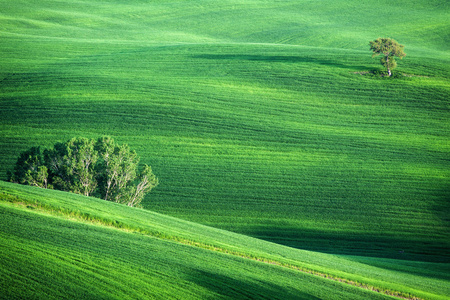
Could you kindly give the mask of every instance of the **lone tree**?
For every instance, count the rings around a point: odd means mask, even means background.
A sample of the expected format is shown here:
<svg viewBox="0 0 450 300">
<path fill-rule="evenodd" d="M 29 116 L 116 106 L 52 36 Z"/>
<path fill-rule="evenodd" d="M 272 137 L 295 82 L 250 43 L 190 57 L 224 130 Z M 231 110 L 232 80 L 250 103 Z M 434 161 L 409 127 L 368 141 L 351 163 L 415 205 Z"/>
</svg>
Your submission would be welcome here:
<svg viewBox="0 0 450 300">
<path fill-rule="evenodd" d="M 20 154 L 13 171 L 8 173 L 8 179 L 13 182 L 45 188 L 55 189 L 72 192 L 88 196 L 93 196 L 107 200 L 132 206 L 139 206 L 145 195 L 158 185 L 158 180 L 149 165 L 144 165 L 141 171 L 138 170 L 139 158 L 135 152 L 130 150 L 128 145 L 118 145 L 111 137 L 103 137 L 96 140 L 81 138 L 74 138 L 64 143 L 56 143 L 52 149 L 45 149 L 42 153 L 39 147 L 34 147 Z"/>
<path fill-rule="evenodd" d="M 370 42 L 370 49 L 375 53 L 371 56 L 374 57 L 380 55 L 382 55 L 380 62 L 387 70 L 390 77 L 392 75 L 391 70 L 395 68 L 397 64 L 394 57 L 396 56 L 401 59 L 407 55 L 404 52 L 404 45 L 399 44 L 398 42 L 393 39 L 389 38 L 378 38 L 375 40 Z"/>
</svg>

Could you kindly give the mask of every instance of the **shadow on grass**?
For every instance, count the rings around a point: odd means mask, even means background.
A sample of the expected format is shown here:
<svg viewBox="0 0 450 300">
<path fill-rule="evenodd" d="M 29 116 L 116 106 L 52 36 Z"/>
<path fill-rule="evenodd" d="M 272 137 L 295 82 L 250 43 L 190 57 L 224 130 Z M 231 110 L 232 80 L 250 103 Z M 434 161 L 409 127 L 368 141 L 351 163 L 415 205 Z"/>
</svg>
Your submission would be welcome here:
<svg viewBox="0 0 450 300">
<path fill-rule="evenodd" d="M 408 238 L 392 235 L 388 236 L 360 234 L 354 233 L 338 233 L 307 229 L 297 230 L 291 230 L 284 228 L 275 228 L 262 228 L 242 233 L 253 237 L 283 245 L 295 248 L 326 253 L 332 254 L 362 256 L 373 257 L 430 262 L 446 263 L 450 262 L 450 256 L 448 252 L 450 243 L 445 242 L 441 239 L 437 239 L 420 237 L 412 237 Z"/>
<path fill-rule="evenodd" d="M 356 70 L 366 70 L 368 66 L 360 66 L 348 65 L 338 62 L 334 60 L 329 60 L 325 59 L 306 56 L 300 56 L 262 55 L 255 55 L 233 54 L 204 54 L 202 55 L 196 55 L 191 57 L 198 59 L 223 60 L 250 61 L 273 62 L 298 63 L 308 63 L 317 64 L 342 68 Z"/>
<path fill-rule="evenodd" d="M 444 228 L 448 229 L 445 233 L 448 237 L 450 234 L 450 201 L 447 200 L 450 199 L 450 185 L 446 185 L 440 190 L 438 192 L 440 196 L 438 201 L 434 200 L 436 201 L 431 205 L 431 211 L 434 212 L 435 217 L 439 219 L 441 222 Z"/>
<path fill-rule="evenodd" d="M 266 281 L 260 281 L 260 280 L 253 282 L 236 279 L 228 276 L 201 270 L 193 270 L 187 279 L 187 280 L 205 288 L 210 291 L 221 296 L 218 298 L 237 299 L 320 299 L 307 293 L 272 284 Z"/>
</svg>

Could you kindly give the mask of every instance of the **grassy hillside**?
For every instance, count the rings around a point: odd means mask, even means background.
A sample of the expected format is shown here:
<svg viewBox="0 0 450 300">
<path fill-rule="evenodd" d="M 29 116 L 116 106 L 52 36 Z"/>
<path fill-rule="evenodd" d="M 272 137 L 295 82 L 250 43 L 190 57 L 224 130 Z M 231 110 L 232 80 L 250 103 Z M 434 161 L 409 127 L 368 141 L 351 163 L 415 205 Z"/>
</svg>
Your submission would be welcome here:
<svg viewBox="0 0 450 300">
<path fill-rule="evenodd" d="M 202 1 L 63 1 L 1 1 L 0 26 L 0 175 L 3 180 L 20 152 L 34 145 L 50 146 L 75 136 L 96 137 L 107 134 L 137 150 L 143 163 L 149 163 L 162 182 L 146 200 L 145 207 L 158 212 L 299 248 L 325 252 L 412 260 L 448 262 L 449 236 L 449 101 L 449 5 L 447 1 L 325 1 Z M 377 59 L 371 59 L 368 42 L 380 36 L 389 36 L 404 44 L 407 57 L 399 62 L 398 73 L 408 75 L 393 79 L 364 75 L 368 71 L 382 69 Z"/>
<path fill-rule="evenodd" d="M 188 299 L 255 298 L 268 299 L 393 299 L 388 294 L 411 298 L 444 299 L 449 290 L 448 264 L 420 263 L 397 260 L 358 258 L 317 253 L 283 246 L 181 220 L 144 210 L 77 195 L 0 182 L 0 209 L 2 217 L 0 221 L 1 256 L 0 265 L 0 288 L 3 298 L 18 298 L 57 299 L 66 298 L 127 299 L 159 298 Z"/>
</svg>

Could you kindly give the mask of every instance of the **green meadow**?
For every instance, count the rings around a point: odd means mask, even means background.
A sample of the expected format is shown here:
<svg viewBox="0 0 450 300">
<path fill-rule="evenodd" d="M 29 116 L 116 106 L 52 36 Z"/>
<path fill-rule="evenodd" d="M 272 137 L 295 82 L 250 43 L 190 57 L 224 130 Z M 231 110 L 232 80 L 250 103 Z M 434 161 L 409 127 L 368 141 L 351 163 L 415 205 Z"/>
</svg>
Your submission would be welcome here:
<svg viewBox="0 0 450 300">
<path fill-rule="evenodd" d="M 37 298 L 79 296 L 130 298 L 216 298 L 313 298 L 364 299 L 385 295 L 296 270 L 302 268 L 384 289 L 408 293 L 424 299 L 449 297 L 450 203 L 450 96 L 450 3 L 441 0 L 395 1 L 380 0 L 278 1 L 250 0 L 199 1 L 87 0 L 0 1 L 0 180 L 6 180 L 6 171 L 12 169 L 19 153 L 33 146 L 49 147 L 77 136 L 93 138 L 108 134 L 121 144 L 127 143 L 158 176 L 160 183 L 143 201 L 144 211 L 101 202 L 90 202 L 74 195 L 0 184 L 4 195 L 24 194 L 22 202 L 45 201 L 42 211 L 1 202 L 2 216 L 2 288 L 11 298 L 23 284 L 30 284 Z M 372 58 L 368 42 L 379 37 L 392 37 L 405 46 L 406 58 L 399 60 L 392 79 L 377 75 L 382 69 L 378 58 Z M 122 223 L 141 234 L 91 224 L 66 219 L 71 210 L 112 220 L 130 217 Z M 55 275 L 61 278 L 50 286 L 42 284 Z M 146 286 L 136 294 L 126 294 L 138 286 Z M 216 244 L 227 253 L 207 248 Z M 276 264 L 257 262 L 259 256 Z M 55 215 L 46 212 L 49 208 L 61 211 Z M 96 287 L 90 284 L 88 278 L 96 277 Z M 65 240 L 69 232 L 74 232 L 73 240 Z M 155 270 L 149 267 L 149 261 L 156 261 Z M 111 266 L 117 264 L 117 273 L 111 272 Z M 40 258 L 48 263 L 40 269 Z M 9 272 L 16 259 L 18 267 Z M 30 227 L 21 228 L 26 219 Z M 210 246 L 195 247 L 195 242 Z M 121 247 L 106 247 L 111 242 Z M 33 271 L 25 276 L 28 265 Z"/>
<path fill-rule="evenodd" d="M 59 299 L 63 298 L 128 299 L 157 298 L 192 299 L 248 298 L 277 299 L 390 299 L 394 296 L 410 299 L 445 299 L 449 292 L 448 277 L 448 264 L 334 255 L 297 249 L 190 222 L 145 210 L 78 195 L 0 182 L 0 210 L 2 214 L 1 231 L 2 259 L 0 263 L 0 285 L 4 298 L 32 298 Z"/>
</svg>

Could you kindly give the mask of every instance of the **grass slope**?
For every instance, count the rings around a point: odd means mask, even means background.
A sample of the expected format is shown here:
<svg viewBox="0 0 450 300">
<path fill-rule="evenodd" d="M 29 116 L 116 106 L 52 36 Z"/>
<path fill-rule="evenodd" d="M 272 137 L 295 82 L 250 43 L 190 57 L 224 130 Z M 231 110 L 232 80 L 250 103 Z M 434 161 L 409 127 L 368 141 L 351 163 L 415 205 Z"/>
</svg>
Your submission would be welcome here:
<svg viewBox="0 0 450 300">
<path fill-rule="evenodd" d="M 0 287 L 3 298 L 27 298 L 48 299 L 75 298 L 135 299 L 150 298 L 199 299 L 216 298 L 307 299 L 378 299 L 391 298 L 382 292 L 429 299 L 445 299 L 449 291 L 448 264 L 418 263 L 393 260 L 348 257 L 317 253 L 287 247 L 229 232 L 181 220 L 144 210 L 77 195 L 0 182 L 0 209 L 2 217 L 0 223 L 1 254 L 0 265 Z"/>
<path fill-rule="evenodd" d="M 199 1 L 71 1 L 3 1 L 0 17 L 0 123 L 0 169 L 3 180 L 20 152 L 34 145 L 50 146 L 75 136 L 97 137 L 104 134 L 113 136 L 119 143 L 127 143 L 141 155 L 143 163 L 151 164 L 161 183 L 146 200 L 146 208 L 170 215 L 299 248 L 326 252 L 411 260 L 448 262 L 449 236 L 449 92 L 449 5 L 447 1 L 376 1 L 336 0 L 318 3 L 314 1 Z M 410 74 L 394 80 L 357 74 L 379 68 L 378 59 L 371 59 L 368 42 L 380 36 L 390 36 L 406 46 L 407 57 L 399 63 L 398 72 Z"/>
</svg>

